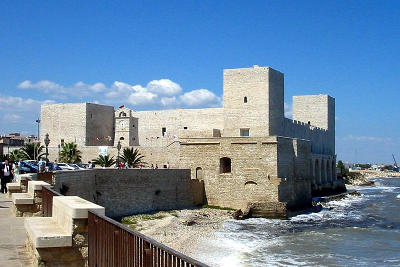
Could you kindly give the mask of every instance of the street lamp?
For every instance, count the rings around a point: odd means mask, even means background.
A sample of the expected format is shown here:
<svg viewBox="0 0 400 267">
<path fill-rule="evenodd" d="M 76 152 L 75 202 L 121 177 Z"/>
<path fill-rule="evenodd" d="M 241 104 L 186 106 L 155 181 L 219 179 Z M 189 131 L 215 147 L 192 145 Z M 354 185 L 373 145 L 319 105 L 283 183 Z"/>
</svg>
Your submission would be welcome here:
<svg viewBox="0 0 400 267">
<path fill-rule="evenodd" d="M 46 133 L 44 141 L 46 148 L 46 162 L 48 162 L 48 146 L 50 142 L 49 135 L 50 134 Z"/>
<path fill-rule="evenodd" d="M 40 135 L 39 131 L 39 127 L 41 120 L 38 118 L 36 121 L 37 124 L 38 122 L 38 133 L 37 137 L 38 141 L 40 141 L 40 137 L 39 133 Z"/>
<path fill-rule="evenodd" d="M 119 166 L 120 153 L 121 145 L 120 141 L 118 141 L 117 146 L 118 153 L 117 162 L 117 166 L 119 169 L 120 164 Z"/>
</svg>

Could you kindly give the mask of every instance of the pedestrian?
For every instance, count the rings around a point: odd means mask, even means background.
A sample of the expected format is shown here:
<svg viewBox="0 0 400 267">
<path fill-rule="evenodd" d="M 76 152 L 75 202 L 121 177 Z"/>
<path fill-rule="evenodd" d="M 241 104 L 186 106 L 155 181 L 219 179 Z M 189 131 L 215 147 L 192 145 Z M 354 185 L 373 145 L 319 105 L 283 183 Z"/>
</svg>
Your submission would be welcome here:
<svg viewBox="0 0 400 267">
<path fill-rule="evenodd" d="M 7 189 L 6 184 L 10 182 L 12 180 L 13 174 L 12 165 L 7 161 L 9 160 L 5 160 L 4 166 L 2 167 L 1 172 L 1 193 L 7 193 Z"/>
<path fill-rule="evenodd" d="M 45 170 L 46 162 L 42 159 L 41 158 L 38 164 L 39 170 L 39 172 L 45 172 Z"/>
<path fill-rule="evenodd" d="M 89 169 L 93 169 L 93 164 L 90 160 L 88 163 L 89 164 L 88 167 Z"/>
<path fill-rule="evenodd" d="M 155 169 L 158 169 L 158 164 L 156 164 Z"/>
</svg>

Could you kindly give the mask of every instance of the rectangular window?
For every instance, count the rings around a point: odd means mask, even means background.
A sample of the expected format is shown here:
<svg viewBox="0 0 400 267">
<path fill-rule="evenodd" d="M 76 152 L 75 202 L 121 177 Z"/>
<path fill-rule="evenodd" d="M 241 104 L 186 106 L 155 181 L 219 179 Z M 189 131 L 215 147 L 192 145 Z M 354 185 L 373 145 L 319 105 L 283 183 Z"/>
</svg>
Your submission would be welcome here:
<svg viewBox="0 0 400 267">
<path fill-rule="evenodd" d="M 162 129 L 162 136 L 165 136 L 166 130 L 166 128 L 164 126 Z"/>
<path fill-rule="evenodd" d="M 241 128 L 240 131 L 240 136 L 249 136 L 249 128 Z"/>
<path fill-rule="evenodd" d="M 186 125 L 184 128 L 185 130 L 189 128 L 187 127 Z"/>
</svg>

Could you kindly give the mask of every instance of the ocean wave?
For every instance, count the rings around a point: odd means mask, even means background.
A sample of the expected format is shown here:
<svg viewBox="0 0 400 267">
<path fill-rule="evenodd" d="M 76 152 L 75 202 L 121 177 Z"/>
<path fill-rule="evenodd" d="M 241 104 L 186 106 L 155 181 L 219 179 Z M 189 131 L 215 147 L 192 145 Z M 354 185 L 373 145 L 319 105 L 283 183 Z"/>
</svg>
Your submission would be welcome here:
<svg viewBox="0 0 400 267">
<path fill-rule="evenodd" d="M 396 198 L 400 199 L 400 195 L 399 193 L 396 197 Z"/>
</svg>

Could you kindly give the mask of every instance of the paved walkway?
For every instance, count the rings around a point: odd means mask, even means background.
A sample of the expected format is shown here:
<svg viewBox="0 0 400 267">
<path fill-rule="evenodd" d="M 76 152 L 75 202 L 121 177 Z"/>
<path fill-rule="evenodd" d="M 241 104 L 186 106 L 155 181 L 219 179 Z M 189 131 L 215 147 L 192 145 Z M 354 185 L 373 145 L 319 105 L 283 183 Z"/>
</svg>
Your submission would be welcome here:
<svg viewBox="0 0 400 267">
<path fill-rule="evenodd" d="M 10 207 L 12 204 L 11 200 L 4 194 L 0 193 L 0 266 L 15 267 L 19 267 L 32 266 L 31 262 L 25 248 L 26 235 L 24 227 L 24 218 L 16 218 L 11 212 Z"/>
</svg>

